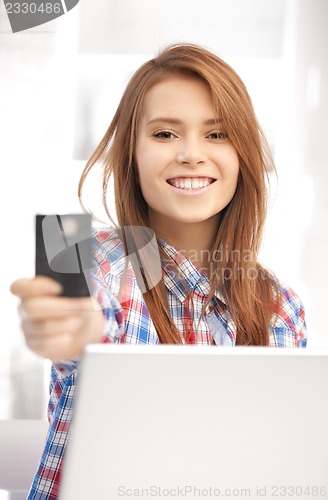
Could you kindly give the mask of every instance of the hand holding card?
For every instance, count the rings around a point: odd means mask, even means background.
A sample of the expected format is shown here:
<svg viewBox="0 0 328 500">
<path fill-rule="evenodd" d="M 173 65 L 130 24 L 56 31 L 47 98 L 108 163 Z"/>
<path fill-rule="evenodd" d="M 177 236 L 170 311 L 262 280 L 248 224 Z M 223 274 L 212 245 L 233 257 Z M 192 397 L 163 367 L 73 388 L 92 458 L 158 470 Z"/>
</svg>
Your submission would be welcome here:
<svg viewBox="0 0 328 500">
<path fill-rule="evenodd" d="M 91 227 L 91 216 L 82 214 L 75 215 L 36 215 L 36 272 L 37 276 L 32 279 L 19 279 L 11 285 L 11 292 L 20 299 L 19 312 L 21 319 L 21 324 L 27 346 L 36 354 L 54 361 L 78 358 L 82 353 L 86 344 L 101 342 L 104 325 L 104 316 L 95 299 L 90 296 L 86 275 L 90 273 Z"/>
</svg>

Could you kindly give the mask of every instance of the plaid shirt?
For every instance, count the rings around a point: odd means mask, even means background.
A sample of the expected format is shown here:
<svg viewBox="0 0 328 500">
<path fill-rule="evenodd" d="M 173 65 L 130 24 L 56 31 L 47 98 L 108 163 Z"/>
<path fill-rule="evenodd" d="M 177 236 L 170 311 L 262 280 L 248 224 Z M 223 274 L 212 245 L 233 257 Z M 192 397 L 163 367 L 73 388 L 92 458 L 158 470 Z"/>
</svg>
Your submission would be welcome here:
<svg viewBox="0 0 328 500">
<path fill-rule="evenodd" d="M 131 266 L 128 267 L 120 303 L 117 299 L 124 270 L 125 258 L 124 248 L 115 230 L 100 230 L 95 232 L 94 269 L 94 278 L 95 295 L 103 309 L 106 320 L 103 342 L 157 344 L 159 340 Z M 194 311 L 194 325 L 197 330 L 192 341 L 197 344 L 227 346 L 235 346 L 236 329 L 229 311 L 218 290 L 207 307 L 204 317 L 199 316 L 209 291 L 209 282 L 205 274 L 195 267 L 192 263 L 164 241 L 159 241 L 166 254 L 177 264 L 181 276 L 171 273 L 164 273 L 164 282 L 166 286 L 169 305 L 173 319 L 182 336 L 191 317 L 188 297 L 184 282 L 192 292 Z M 72 413 L 78 365 L 78 360 L 53 364 L 51 372 L 49 410 L 48 414 L 50 423 L 45 449 L 28 498 L 40 500 L 46 499 L 53 500 L 58 498 L 63 459 Z M 277 347 L 306 347 L 306 328 L 304 318 L 304 309 L 298 296 L 289 288 L 281 284 L 282 301 L 280 310 L 274 315 L 269 326 L 270 346 Z"/>
</svg>

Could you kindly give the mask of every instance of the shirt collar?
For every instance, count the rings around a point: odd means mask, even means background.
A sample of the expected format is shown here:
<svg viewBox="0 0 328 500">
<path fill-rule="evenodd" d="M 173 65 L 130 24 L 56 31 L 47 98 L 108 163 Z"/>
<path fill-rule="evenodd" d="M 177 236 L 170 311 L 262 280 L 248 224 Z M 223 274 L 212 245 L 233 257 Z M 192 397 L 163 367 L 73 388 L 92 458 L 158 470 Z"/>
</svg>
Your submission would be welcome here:
<svg viewBox="0 0 328 500">
<path fill-rule="evenodd" d="M 166 288 L 180 301 L 184 302 L 188 295 L 187 286 L 191 292 L 197 291 L 199 294 L 208 295 L 210 290 L 210 283 L 206 273 L 193 264 L 190 260 L 178 251 L 171 245 L 161 238 L 157 237 L 158 243 L 169 258 L 167 259 L 163 256 L 163 277 Z M 219 300 L 226 304 L 221 292 L 218 288 L 214 293 L 214 294 Z M 171 259 L 177 267 L 177 270 L 173 268 L 172 264 Z"/>
</svg>

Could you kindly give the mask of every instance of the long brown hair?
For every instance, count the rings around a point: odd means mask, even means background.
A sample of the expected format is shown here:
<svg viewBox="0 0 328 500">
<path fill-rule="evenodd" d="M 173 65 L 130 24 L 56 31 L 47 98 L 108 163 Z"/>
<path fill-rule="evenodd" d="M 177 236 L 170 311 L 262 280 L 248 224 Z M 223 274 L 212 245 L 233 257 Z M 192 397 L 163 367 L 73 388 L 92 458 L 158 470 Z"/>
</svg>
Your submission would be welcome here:
<svg viewBox="0 0 328 500">
<path fill-rule="evenodd" d="M 105 135 L 84 169 L 79 184 L 79 195 L 81 200 L 83 184 L 91 169 L 99 162 L 103 167 L 103 203 L 108 216 L 107 196 L 110 177 L 113 173 L 116 211 L 119 226 L 147 226 L 147 205 L 140 190 L 135 159 L 135 150 L 137 130 L 142 113 L 145 96 L 150 88 L 172 74 L 183 74 L 200 79 L 209 87 L 217 115 L 224 124 L 224 128 L 239 156 L 240 169 L 236 192 L 227 207 L 221 212 L 219 228 L 211 252 L 215 270 L 210 277 L 210 290 L 203 312 L 215 291 L 219 287 L 236 327 L 236 343 L 240 345 L 269 345 L 269 325 L 279 297 L 277 280 L 274 275 L 260 265 L 257 259 L 266 213 L 268 171 L 274 169 L 270 152 L 255 115 L 251 100 L 241 79 L 229 65 L 212 53 L 198 46 L 190 44 L 180 44 L 166 48 L 156 57 L 145 63 L 135 72 L 127 86 L 114 117 Z M 171 317 L 163 279 L 158 285 L 146 291 L 143 295 L 161 342 L 166 343 L 181 343 L 182 339 Z M 220 252 L 220 259 L 213 258 Z"/>
</svg>

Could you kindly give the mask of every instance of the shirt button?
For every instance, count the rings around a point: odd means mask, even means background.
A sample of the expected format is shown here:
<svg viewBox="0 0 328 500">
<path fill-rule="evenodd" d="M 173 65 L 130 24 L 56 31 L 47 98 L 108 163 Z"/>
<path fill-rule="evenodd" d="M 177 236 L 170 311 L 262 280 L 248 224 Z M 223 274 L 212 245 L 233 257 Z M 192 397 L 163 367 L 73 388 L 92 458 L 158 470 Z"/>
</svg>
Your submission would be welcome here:
<svg viewBox="0 0 328 500">
<path fill-rule="evenodd" d="M 212 305 L 211 303 L 207 305 L 206 309 L 206 313 L 208 314 L 213 311 L 214 308 L 213 303 Z"/>
</svg>

